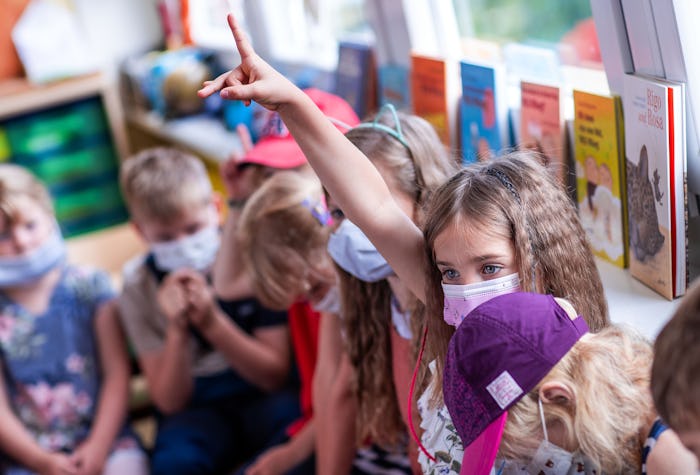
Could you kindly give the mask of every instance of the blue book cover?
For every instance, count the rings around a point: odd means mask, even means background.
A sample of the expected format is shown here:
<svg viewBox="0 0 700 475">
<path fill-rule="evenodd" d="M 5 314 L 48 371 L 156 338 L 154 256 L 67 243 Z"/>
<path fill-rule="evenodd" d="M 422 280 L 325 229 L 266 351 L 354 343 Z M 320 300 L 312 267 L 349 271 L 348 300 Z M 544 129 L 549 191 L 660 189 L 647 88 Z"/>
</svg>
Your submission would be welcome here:
<svg viewBox="0 0 700 475">
<path fill-rule="evenodd" d="M 460 64 L 461 72 L 462 94 L 459 106 L 459 126 L 463 164 L 471 163 L 481 160 L 485 160 L 497 153 L 504 145 L 503 133 L 508 133 L 504 123 L 507 119 L 498 97 L 501 74 L 496 68 L 467 62 L 461 60 Z"/>
<path fill-rule="evenodd" d="M 389 103 L 393 105 L 398 109 L 410 109 L 411 105 L 410 98 L 409 71 L 407 67 L 397 64 L 385 64 L 378 67 L 379 93 L 380 106 Z"/>
<path fill-rule="evenodd" d="M 346 100 L 361 119 L 373 110 L 376 105 L 376 101 L 371 95 L 376 94 L 376 90 L 373 86 L 375 72 L 371 46 L 364 44 L 345 42 L 340 42 L 338 52 L 338 63 L 336 74 L 335 93 Z"/>
</svg>

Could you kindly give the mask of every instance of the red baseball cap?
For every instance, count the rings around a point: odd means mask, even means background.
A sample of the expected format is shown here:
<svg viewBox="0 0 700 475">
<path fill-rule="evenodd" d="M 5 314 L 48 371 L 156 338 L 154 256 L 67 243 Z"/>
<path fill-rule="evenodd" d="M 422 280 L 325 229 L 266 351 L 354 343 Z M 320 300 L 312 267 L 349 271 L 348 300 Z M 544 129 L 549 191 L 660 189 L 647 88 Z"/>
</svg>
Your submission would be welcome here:
<svg viewBox="0 0 700 475">
<path fill-rule="evenodd" d="M 273 168 L 284 169 L 294 168 L 305 164 L 307 160 L 302 151 L 279 116 L 277 112 L 264 110 L 264 117 L 258 134 L 260 138 L 239 162 L 239 164 L 257 164 Z M 350 105 L 342 97 L 314 88 L 304 89 L 304 91 L 327 117 L 332 120 L 339 130 L 346 132 L 348 127 L 354 127 L 359 123 L 359 119 Z"/>
</svg>

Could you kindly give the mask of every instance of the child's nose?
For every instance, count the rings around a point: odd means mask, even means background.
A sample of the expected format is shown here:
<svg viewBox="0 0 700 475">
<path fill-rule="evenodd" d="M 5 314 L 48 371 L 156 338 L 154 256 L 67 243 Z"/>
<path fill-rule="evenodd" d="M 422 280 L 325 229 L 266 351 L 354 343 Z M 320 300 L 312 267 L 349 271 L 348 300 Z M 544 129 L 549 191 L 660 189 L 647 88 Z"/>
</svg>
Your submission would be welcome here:
<svg viewBox="0 0 700 475">
<path fill-rule="evenodd" d="M 23 253 L 30 249 L 32 242 L 32 234 L 22 229 L 14 229 L 12 232 L 12 241 L 18 253 Z"/>
</svg>

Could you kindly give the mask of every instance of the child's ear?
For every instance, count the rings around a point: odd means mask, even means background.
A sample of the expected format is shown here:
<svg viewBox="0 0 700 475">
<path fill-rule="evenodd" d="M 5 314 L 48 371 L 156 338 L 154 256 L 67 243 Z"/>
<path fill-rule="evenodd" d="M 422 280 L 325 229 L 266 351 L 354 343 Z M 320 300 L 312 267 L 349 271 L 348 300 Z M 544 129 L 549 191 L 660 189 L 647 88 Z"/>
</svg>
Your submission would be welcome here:
<svg viewBox="0 0 700 475">
<path fill-rule="evenodd" d="M 539 396 L 542 401 L 561 405 L 567 405 L 576 401 L 572 390 L 565 384 L 559 381 L 548 381 L 543 383 L 539 390 Z"/>
<path fill-rule="evenodd" d="M 146 240 L 146 239 L 142 230 L 137 220 L 131 219 L 129 222 L 131 226 L 135 231 L 136 233 L 141 239 Z"/>
</svg>

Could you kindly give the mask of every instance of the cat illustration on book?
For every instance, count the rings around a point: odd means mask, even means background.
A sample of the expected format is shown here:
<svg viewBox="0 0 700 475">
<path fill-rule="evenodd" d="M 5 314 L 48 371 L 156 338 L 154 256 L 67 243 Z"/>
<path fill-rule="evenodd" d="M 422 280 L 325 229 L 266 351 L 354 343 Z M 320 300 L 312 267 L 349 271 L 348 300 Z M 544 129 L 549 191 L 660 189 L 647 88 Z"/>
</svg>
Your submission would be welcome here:
<svg viewBox="0 0 700 475">
<path fill-rule="evenodd" d="M 663 245 L 664 237 L 659 230 L 659 224 L 655 206 L 655 194 L 648 173 L 648 157 L 646 145 L 642 145 L 639 162 L 637 166 L 628 159 L 626 161 L 629 226 L 630 247 L 637 261 L 643 262 L 657 254 Z M 658 176 L 658 170 L 654 169 L 654 174 Z"/>
</svg>

